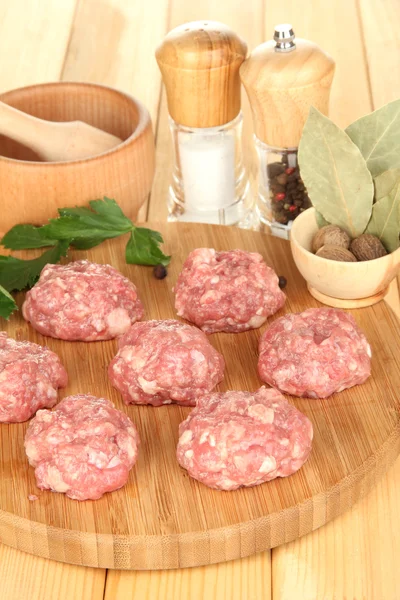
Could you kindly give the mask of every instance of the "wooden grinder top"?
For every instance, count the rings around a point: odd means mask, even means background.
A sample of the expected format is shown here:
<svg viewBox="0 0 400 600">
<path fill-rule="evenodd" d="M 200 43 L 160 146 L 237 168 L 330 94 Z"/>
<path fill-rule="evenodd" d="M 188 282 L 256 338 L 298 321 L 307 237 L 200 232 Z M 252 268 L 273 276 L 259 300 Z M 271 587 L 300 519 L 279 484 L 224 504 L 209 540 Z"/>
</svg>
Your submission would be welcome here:
<svg viewBox="0 0 400 600">
<path fill-rule="evenodd" d="M 274 39 L 256 47 L 240 68 L 240 76 L 248 95 L 252 110 L 255 133 L 260 140 L 270 146 L 281 148 L 297 148 L 310 106 L 314 106 L 324 114 L 328 114 L 330 90 L 335 68 L 334 60 L 314 43 L 303 39 L 295 39 L 290 25 L 278 25 L 275 30 Z M 283 33 L 291 32 L 293 35 L 284 39 Z M 287 48 L 278 48 L 285 43 Z"/>
<path fill-rule="evenodd" d="M 240 112 L 240 84 L 239 69 L 247 54 L 247 45 L 240 37 L 224 24 L 213 21 L 197 21 L 184 24 L 170 31 L 156 51 L 156 58 L 161 71 L 167 94 L 169 113 L 176 122 L 188 127 L 201 128 L 220 126 L 233 120 Z"/>
</svg>

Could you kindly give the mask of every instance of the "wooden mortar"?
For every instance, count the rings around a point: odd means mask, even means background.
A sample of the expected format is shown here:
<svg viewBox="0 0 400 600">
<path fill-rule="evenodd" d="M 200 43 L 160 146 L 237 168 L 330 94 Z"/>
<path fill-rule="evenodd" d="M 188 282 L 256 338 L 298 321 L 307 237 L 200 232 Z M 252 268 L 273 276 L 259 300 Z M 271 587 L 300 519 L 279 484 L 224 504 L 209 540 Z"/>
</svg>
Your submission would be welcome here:
<svg viewBox="0 0 400 600">
<path fill-rule="evenodd" d="M 31 150 L 5 137 L 0 135 L 0 182 L 1 204 L 0 233 L 4 233 L 17 223 L 44 224 L 49 218 L 56 217 L 58 208 L 87 204 L 89 200 L 107 196 L 116 200 L 128 217 L 135 219 L 151 188 L 155 162 L 154 141 L 150 117 L 147 109 L 129 95 L 107 87 L 93 84 L 60 82 L 32 86 L 11 91 L 0 95 L 2 101 L 25 112 L 46 120 L 62 121 L 81 120 L 112 134 L 124 140 L 120 145 L 96 157 L 66 162 L 39 162 L 38 156 Z"/>
<path fill-rule="evenodd" d="M 317 256 L 312 251 L 312 241 L 318 229 L 314 208 L 310 208 L 296 218 L 291 229 L 291 248 L 294 261 L 299 271 L 306 281 L 309 292 L 323 304 L 339 308 L 359 308 L 375 304 L 384 298 L 388 290 L 389 285 L 399 272 L 400 266 L 400 249 L 377 259 L 367 261 L 351 262 L 346 262 L 331 260 Z"/>
</svg>

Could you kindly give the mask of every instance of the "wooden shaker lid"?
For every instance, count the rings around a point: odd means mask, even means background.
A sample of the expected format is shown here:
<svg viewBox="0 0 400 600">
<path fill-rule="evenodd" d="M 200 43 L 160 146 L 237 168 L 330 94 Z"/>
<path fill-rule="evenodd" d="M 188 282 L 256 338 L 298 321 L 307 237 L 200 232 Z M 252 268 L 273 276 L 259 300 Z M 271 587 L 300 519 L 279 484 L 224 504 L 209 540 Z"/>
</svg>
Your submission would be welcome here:
<svg viewBox="0 0 400 600">
<path fill-rule="evenodd" d="M 196 21 L 179 26 L 169 32 L 156 51 L 156 58 L 161 71 L 167 94 L 169 114 L 177 122 L 188 127 L 201 128 L 218 126 L 229 122 L 237 116 L 240 110 L 240 82 L 239 69 L 247 54 L 247 45 L 240 37 L 224 24 L 213 21 Z"/>
<path fill-rule="evenodd" d="M 311 106 L 315 107 L 324 114 L 328 114 L 330 90 L 335 68 L 333 59 L 312 42 L 302 39 L 295 39 L 290 26 L 277 26 L 274 38 L 276 40 L 280 27 L 289 27 L 292 34 L 292 47 L 287 50 L 277 50 L 278 42 L 270 41 L 260 45 L 252 51 L 250 55 L 240 68 L 240 76 L 248 95 L 252 110 L 255 134 L 263 142 L 271 146 L 281 148 L 298 148 L 301 134 Z"/>
</svg>

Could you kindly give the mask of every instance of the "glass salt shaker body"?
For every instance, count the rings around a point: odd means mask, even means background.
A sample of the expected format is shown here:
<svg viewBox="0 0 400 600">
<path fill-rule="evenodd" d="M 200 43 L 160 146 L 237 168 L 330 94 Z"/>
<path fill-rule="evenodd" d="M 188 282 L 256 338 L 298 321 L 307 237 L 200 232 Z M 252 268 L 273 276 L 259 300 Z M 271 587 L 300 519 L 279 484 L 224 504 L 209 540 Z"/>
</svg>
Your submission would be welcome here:
<svg viewBox="0 0 400 600">
<path fill-rule="evenodd" d="M 256 210 L 260 221 L 269 227 L 272 234 L 288 239 L 293 220 L 311 206 L 299 169 L 297 152 L 303 128 L 311 106 L 315 107 L 324 114 L 328 113 L 330 89 L 335 69 L 335 62 L 314 43 L 301 39 L 296 39 L 291 24 L 276 25 L 273 39 L 255 48 L 241 66 L 240 74 L 252 108 L 256 147 L 259 159 L 258 193 L 256 203 Z"/>
<path fill-rule="evenodd" d="M 239 68 L 246 56 L 247 46 L 234 32 L 221 23 L 197 21 L 179 26 L 168 34 L 155 53 L 166 88 L 169 112 L 169 121 L 173 144 L 174 164 L 168 199 L 169 221 L 190 221 L 230 225 L 237 224 L 245 217 L 250 199 L 249 185 L 242 159 L 241 135 L 243 118 L 240 108 L 240 85 Z"/>
<path fill-rule="evenodd" d="M 174 150 L 174 169 L 168 197 L 169 221 L 180 220 L 232 225 L 241 221 L 246 214 L 249 190 L 249 185 L 243 164 L 241 138 L 243 117 L 240 111 L 235 119 L 223 125 L 209 128 L 192 128 L 176 123 L 170 116 L 169 120 Z"/>
</svg>

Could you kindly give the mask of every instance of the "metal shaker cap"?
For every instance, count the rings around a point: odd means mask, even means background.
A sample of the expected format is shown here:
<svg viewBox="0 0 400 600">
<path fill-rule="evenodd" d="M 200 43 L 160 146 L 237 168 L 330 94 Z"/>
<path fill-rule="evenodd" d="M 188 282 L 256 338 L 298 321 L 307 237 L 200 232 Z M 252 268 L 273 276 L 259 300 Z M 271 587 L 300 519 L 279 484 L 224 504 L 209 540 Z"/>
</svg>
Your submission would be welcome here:
<svg viewBox="0 0 400 600">
<path fill-rule="evenodd" d="M 280 24 L 275 26 L 275 29 L 273 38 L 275 42 L 275 52 L 290 52 L 296 48 L 295 39 L 295 35 L 291 24 Z"/>
</svg>

